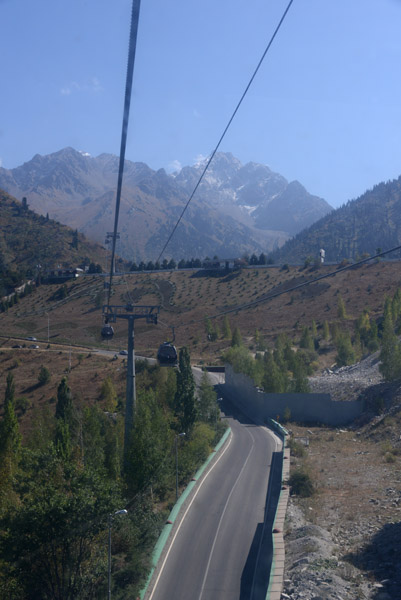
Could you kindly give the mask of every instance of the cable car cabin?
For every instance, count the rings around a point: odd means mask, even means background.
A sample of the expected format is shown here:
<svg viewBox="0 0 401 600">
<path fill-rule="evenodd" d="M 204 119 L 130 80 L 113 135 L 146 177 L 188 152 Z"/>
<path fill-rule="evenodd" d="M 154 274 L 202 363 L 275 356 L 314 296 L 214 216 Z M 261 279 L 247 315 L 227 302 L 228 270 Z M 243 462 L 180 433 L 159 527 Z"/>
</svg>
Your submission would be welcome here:
<svg viewBox="0 0 401 600">
<path fill-rule="evenodd" d="M 113 338 L 114 334 L 114 330 L 112 326 L 108 324 L 106 324 L 102 327 L 101 331 L 101 335 L 104 340 L 108 340 Z"/>
<path fill-rule="evenodd" d="M 174 345 L 169 342 L 165 342 L 158 348 L 157 359 L 161 365 L 176 365 L 178 357 L 176 349 Z"/>
</svg>

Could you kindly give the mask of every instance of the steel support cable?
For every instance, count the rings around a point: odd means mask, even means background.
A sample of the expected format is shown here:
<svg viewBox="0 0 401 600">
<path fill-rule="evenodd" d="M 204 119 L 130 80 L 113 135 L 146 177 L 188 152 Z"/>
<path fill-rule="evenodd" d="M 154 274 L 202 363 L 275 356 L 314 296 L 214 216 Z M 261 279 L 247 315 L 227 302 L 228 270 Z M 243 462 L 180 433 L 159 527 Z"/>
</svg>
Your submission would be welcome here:
<svg viewBox="0 0 401 600">
<path fill-rule="evenodd" d="M 204 177 L 227 132 L 239 109 L 261 66 L 281 26 L 284 21 L 291 6 L 294 0 L 290 0 L 267 46 L 244 91 L 231 116 L 218 142 L 208 160 L 189 198 L 164 246 L 157 259 L 157 262 L 159 262 L 183 217 L 198 188 Z"/>
<path fill-rule="evenodd" d="M 123 119 L 121 140 L 119 164 L 114 225 L 112 248 L 110 271 L 109 284 L 107 296 L 107 305 L 109 305 L 111 296 L 112 287 L 113 269 L 115 254 L 121 195 L 126 146 L 129 116 L 132 89 L 135 58 L 139 19 L 140 5 L 140 0 L 133 0 L 132 5 L 131 22 L 126 82 Z"/>
<path fill-rule="evenodd" d="M 292 292 L 327 278 L 333 277 L 339 273 L 355 268 L 370 261 L 401 249 L 401 244 L 388 250 L 374 255 L 357 262 L 345 266 L 337 269 L 336 270 L 299 284 L 285 290 L 270 294 L 263 298 L 222 311 L 213 315 L 207 315 L 208 319 L 213 319 L 235 312 L 253 307 L 285 294 Z M 175 329 L 199 323 L 203 323 L 205 319 L 199 319 L 190 321 L 174 326 Z"/>
</svg>

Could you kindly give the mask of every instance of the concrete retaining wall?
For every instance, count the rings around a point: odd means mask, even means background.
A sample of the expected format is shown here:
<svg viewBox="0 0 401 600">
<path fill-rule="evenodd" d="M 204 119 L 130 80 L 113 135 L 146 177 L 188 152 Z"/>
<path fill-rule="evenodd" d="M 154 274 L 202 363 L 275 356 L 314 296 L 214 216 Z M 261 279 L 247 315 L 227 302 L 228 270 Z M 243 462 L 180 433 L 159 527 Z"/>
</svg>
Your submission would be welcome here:
<svg viewBox="0 0 401 600">
<path fill-rule="evenodd" d="M 260 392 L 256 389 L 252 380 L 244 374 L 235 373 L 230 365 L 226 365 L 225 376 L 224 392 L 243 412 L 256 420 L 264 420 L 268 418 L 282 419 L 287 407 L 291 412 L 291 420 L 309 423 L 319 423 L 334 426 L 340 426 L 351 422 L 363 412 L 363 402 L 358 400 L 354 401 L 332 401 L 330 394 L 301 394 L 295 393 L 277 394 Z"/>
</svg>

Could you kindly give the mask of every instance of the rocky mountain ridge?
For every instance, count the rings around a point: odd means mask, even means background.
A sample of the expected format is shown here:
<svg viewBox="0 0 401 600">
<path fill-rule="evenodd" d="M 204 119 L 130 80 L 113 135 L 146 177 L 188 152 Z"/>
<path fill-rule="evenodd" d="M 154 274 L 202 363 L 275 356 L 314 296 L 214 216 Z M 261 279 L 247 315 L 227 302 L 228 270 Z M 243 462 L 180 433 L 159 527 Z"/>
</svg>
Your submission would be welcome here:
<svg viewBox="0 0 401 600">
<path fill-rule="evenodd" d="M 297 182 L 288 183 L 282 176 L 272 172 L 267 166 L 250 163 L 243 165 L 233 155 L 220 153 L 216 156 L 166 252 L 168 256 L 181 257 L 215 255 L 228 257 L 251 253 L 267 252 L 282 245 L 287 239 L 332 209 L 325 201 L 311 195 Z M 31 161 L 11 170 L 0 168 L 0 187 L 18 198 L 27 197 L 30 205 L 37 213 L 47 215 L 81 231 L 91 238 L 103 243 L 106 233 L 113 227 L 115 195 L 119 160 L 117 156 L 104 153 L 95 158 L 69 147 L 46 156 L 35 155 Z M 120 212 L 120 241 L 119 254 L 131 260 L 156 259 L 188 199 L 205 164 L 183 168 L 179 173 L 169 174 L 163 169 L 155 171 L 143 163 L 135 163 L 126 160 Z"/>
</svg>

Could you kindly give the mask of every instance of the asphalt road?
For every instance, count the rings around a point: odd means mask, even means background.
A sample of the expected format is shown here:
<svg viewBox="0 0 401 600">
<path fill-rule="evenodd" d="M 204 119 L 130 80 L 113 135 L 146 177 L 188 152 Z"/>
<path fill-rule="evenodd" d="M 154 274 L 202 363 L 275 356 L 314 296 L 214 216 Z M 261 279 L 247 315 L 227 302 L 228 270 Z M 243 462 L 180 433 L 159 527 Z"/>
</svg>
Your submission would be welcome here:
<svg viewBox="0 0 401 600">
<path fill-rule="evenodd" d="M 252 423 L 224 399 L 220 406 L 232 429 L 232 436 L 211 468 L 183 509 L 183 517 L 173 534 L 171 544 L 162 556 L 146 598 L 152 600 L 258 600 L 265 599 L 270 570 L 271 552 L 271 519 L 265 522 L 266 504 L 270 499 L 275 504 L 275 498 L 270 498 L 268 487 L 271 462 L 279 464 L 278 456 L 281 449 L 278 439 L 266 429 Z"/>
</svg>

